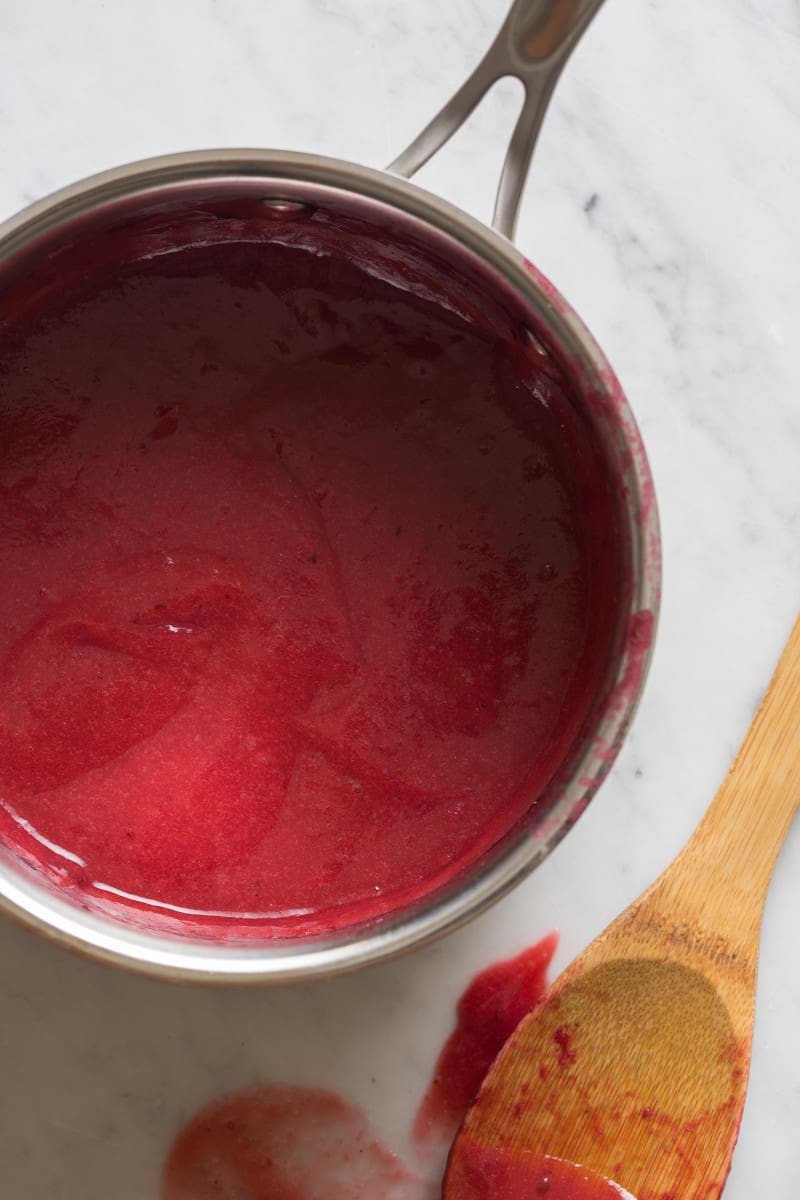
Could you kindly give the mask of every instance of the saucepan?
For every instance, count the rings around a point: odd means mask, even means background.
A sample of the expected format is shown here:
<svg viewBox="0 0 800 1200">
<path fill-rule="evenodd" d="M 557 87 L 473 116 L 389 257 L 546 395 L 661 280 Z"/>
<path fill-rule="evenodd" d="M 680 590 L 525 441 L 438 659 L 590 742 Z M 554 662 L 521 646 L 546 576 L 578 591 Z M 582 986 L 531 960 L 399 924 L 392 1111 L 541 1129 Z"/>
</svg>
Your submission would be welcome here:
<svg viewBox="0 0 800 1200">
<path fill-rule="evenodd" d="M 148 254 L 174 249 L 182 231 L 237 229 L 238 218 L 263 222 L 264 236 L 301 241 L 321 213 L 342 239 L 352 230 L 352 256 L 373 276 L 451 307 L 460 318 L 494 322 L 518 347 L 519 357 L 568 394 L 602 467 L 615 552 L 612 617 L 600 639 L 595 682 L 578 726 L 562 747 L 548 780 L 528 796 L 520 816 L 472 861 L 387 910 L 297 935 L 237 936 L 228 924 L 224 930 L 141 920 L 133 910 L 100 903 L 83 891 L 60 886 L 16 846 L 0 851 L 0 902 L 7 913 L 56 941 L 102 960 L 170 979 L 244 983 L 301 980 L 359 967 L 411 949 L 459 926 L 497 900 L 538 865 L 575 823 L 609 770 L 632 718 L 647 671 L 659 600 L 661 550 L 651 474 L 634 418 L 606 359 L 575 312 L 511 241 L 525 178 L 542 119 L 563 65 L 600 6 L 601 0 L 515 0 L 498 36 L 473 74 L 413 143 L 385 171 L 309 154 L 261 150 L 191 152 L 155 158 L 101 173 L 38 202 L 0 226 L 0 299 L 26 280 L 41 281 L 71 270 L 77 246 L 82 270 L 107 269 L 117 240 L 129 229 L 148 230 Z M 408 181 L 464 121 L 492 84 L 507 75 L 523 82 L 525 98 L 503 166 L 491 228 Z M 57 850 L 5 797 L 0 797 L 24 833 Z M 529 402 L 548 403 L 545 392 Z"/>
</svg>

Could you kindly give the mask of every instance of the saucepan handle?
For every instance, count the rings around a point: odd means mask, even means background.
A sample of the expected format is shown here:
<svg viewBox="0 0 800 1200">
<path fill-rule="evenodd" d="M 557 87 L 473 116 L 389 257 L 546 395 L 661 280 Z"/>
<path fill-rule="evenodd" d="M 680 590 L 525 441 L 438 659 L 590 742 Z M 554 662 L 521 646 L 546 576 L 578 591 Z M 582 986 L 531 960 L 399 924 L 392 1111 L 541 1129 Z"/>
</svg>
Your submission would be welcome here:
<svg viewBox="0 0 800 1200">
<path fill-rule="evenodd" d="M 469 116 L 489 89 L 501 78 L 512 76 L 522 81 L 525 92 L 524 102 L 509 144 L 499 183 L 492 222 L 494 228 L 508 237 L 513 238 L 519 206 L 535 144 L 552 94 L 565 63 L 604 0 L 514 0 L 504 23 L 487 53 L 470 76 L 419 135 L 389 166 L 388 170 L 409 178 L 443 146 Z"/>
</svg>

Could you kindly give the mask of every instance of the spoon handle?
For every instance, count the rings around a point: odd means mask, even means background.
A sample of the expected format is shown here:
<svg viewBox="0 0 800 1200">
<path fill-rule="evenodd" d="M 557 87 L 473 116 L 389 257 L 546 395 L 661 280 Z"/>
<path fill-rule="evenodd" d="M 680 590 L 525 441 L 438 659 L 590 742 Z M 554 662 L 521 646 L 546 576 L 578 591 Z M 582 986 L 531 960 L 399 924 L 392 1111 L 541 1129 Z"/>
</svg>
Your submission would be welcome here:
<svg viewBox="0 0 800 1200">
<path fill-rule="evenodd" d="M 701 913 L 706 927 L 718 930 L 734 944 L 744 945 L 758 935 L 763 904 L 776 859 L 800 803 L 800 621 L 798 617 L 778 663 L 769 686 L 733 764 L 693 836 L 653 889 L 664 907 L 691 918 Z"/>
</svg>

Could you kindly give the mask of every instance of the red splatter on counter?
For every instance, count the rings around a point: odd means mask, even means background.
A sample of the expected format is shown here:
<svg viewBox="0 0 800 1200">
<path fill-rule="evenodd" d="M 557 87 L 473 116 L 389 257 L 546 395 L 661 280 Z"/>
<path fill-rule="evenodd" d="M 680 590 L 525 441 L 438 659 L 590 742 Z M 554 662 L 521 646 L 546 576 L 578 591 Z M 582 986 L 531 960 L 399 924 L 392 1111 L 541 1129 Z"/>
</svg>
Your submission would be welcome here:
<svg viewBox="0 0 800 1200">
<path fill-rule="evenodd" d="M 554 932 L 517 956 L 493 965 L 477 975 L 463 994 L 457 1006 L 457 1026 L 445 1045 L 437 1061 L 432 1082 L 416 1116 L 413 1137 L 418 1149 L 438 1148 L 453 1137 L 494 1058 L 524 1016 L 538 1004 L 548 987 L 548 970 L 558 942 L 558 935 Z"/>
<path fill-rule="evenodd" d="M 227 1096 L 201 1110 L 176 1137 L 164 1167 L 161 1200 L 430 1200 L 438 1190 L 439 1165 L 428 1152 L 449 1144 L 493 1057 L 524 1015 L 540 1000 L 547 986 L 547 972 L 557 944 L 557 935 L 553 932 L 535 946 L 478 974 L 457 1005 L 458 1025 L 440 1054 L 432 1083 L 418 1113 L 412 1139 L 425 1160 L 424 1175 L 415 1174 L 377 1140 L 363 1112 L 332 1093 L 298 1087 L 265 1085 Z M 547 1193 L 547 1200 L 619 1200 L 618 1194 L 583 1191 Z M 503 1159 L 483 1153 L 481 1170 L 501 1171 Z M 524 1174 L 507 1166 L 507 1181 L 521 1181 Z M 544 1176 L 545 1180 L 562 1180 L 563 1172 Z M 513 1191 L 501 1200 L 517 1200 Z"/>
<path fill-rule="evenodd" d="M 377 1141 L 363 1112 L 333 1094 L 298 1087 L 261 1086 L 226 1097 L 202 1109 L 176 1138 L 164 1167 L 160 1200 L 415 1200 L 420 1191 L 420 1181 L 405 1168 L 399 1159 Z"/>
<path fill-rule="evenodd" d="M 298 936 L 380 916 L 455 877 L 523 818 L 563 758 L 600 687 L 613 628 L 620 560 L 614 501 L 598 445 L 562 381 L 539 370 L 517 335 L 488 321 L 476 296 L 437 303 L 406 263 L 392 282 L 362 264 L 377 253 L 373 233 L 315 213 L 299 229 L 264 221 L 263 214 L 202 214 L 128 233 L 130 262 L 110 235 L 70 249 L 0 296 L 0 548 L 4 580 L 0 596 L 0 839 L 75 899 L 154 926 L 224 936 Z"/>
</svg>

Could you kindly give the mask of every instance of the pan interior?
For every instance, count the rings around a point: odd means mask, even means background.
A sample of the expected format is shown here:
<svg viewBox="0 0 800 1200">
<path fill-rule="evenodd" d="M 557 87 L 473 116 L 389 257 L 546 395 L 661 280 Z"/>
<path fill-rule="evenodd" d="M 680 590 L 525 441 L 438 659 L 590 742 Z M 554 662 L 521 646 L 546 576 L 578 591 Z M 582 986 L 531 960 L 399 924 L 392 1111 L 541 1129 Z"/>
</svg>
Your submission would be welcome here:
<svg viewBox="0 0 800 1200">
<path fill-rule="evenodd" d="M 9 569 L 5 699 L 0 709 L 1 830 L 8 873 L 34 877 L 57 902 L 170 938 L 249 946 L 352 936 L 394 922 L 446 896 L 545 821 L 607 695 L 617 664 L 631 576 L 629 541 L 607 418 L 584 388 L 586 366 L 568 353 L 564 323 L 544 300 L 535 307 L 467 243 L 388 204 L 293 184 L 281 196 L 249 181 L 102 204 L 42 231 L 6 257 L 0 319 L 3 340 L 0 420 L 5 426 L 3 554 Z M 231 695 L 235 676 L 246 679 L 250 698 Z"/>
</svg>

